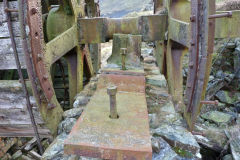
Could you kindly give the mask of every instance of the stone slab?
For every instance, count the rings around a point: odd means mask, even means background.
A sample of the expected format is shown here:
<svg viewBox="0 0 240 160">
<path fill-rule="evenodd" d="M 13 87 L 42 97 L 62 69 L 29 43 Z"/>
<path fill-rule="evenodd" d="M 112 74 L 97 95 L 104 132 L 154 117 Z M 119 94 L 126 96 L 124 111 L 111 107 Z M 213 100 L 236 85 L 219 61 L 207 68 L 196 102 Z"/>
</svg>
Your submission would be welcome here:
<svg viewBox="0 0 240 160">
<path fill-rule="evenodd" d="M 126 159 L 152 160 L 152 151 L 148 120 L 148 115 L 145 94 L 142 90 L 133 90 L 134 86 L 138 88 L 138 85 L 145 86 L 145 80 L 144 76 L 133 76 L 131 77 L 123 75 L 116 77 L 113 75 L 101 75 L 99 82 L 97 91 L 78 120 L 69 136 L 65 142 L 64 148 L 65 154 L 73 154 L 83 156 L 106 159 Z M 117 95 L 117 104 L 119 119 L 114 120 L 109 118 L 109 97 L 107 94 L 106 86 L 109 84 L 116 84 L 119 88 Z M 125 85 L 130 87 L 121 87 Z M 137 81 L 133 81 L 134 78 Z"/>
</svg>

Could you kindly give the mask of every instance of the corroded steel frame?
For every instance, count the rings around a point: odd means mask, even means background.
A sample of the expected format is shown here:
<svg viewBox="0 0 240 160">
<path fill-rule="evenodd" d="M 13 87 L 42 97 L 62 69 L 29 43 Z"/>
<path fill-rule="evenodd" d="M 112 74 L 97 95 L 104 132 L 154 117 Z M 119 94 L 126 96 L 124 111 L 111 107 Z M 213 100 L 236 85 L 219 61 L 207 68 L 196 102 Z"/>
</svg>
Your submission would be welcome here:
<svg viewBox="0 0 240 160">
<path fill-rule="evenodd" d="M 214 38 L 239 37 L 240 33 L 239 28 L 235 27 L 239 23 L 240 15 L 240 11 L 232 11 L 232 15 L 229 19 L 230 11 L 216 12 L 215 7 L 215 0 L 194 0 L 190 1 L 186 0 L 159 0 L 158 4 L 164 5 L 168 12 L 168 30 L 167 43 L 160 43 L 159 48 L 157 44 L 156 53 L 162 55 L 159 62 L 162 73 L 167 73 L 166 76 L 168 80 L 170 93 L 172 94 L 176 109 L 184 113 L 185 118 L 191 131 L 194 129 L 194 124 L 201 109 L 202 103 L 205 99 L 205 95 L 212 64 L 212 56 L 214 45 Z M 184 95 L 182 71 L 183 57 L 190 51 L 189 68 L 188 81 L 186 85 L 185 96 Z M 215 14 L 224 15 L 227 17 L 217 16 Z M 158 8 L 162 9 L 161 5 L 155 8 Z M 156 13 L 161 12 L 156 9 Z M 168 66 L 164 68 L 164 63 Z M 164 55 L 166 55 L 166 62 L 165 60 Z M 201 7 L 205 7 L 201 11 Z M 229 13 L 227 14 L 221 14 L 223 13 Z"/>
<path fill-rule="evenodd" d="M 69 3 L 71 9 L 73 21 L 70 28 L 62 27 L 62 30 L 57 32 L 58 35 L 54 37 L 49 36 L 50 41 L 46 43 L 44 40 L 44 31 L 42 17 L 41 4 L 41 0 L 27 0 L 28 10 L 28 22 L 30 30 L 31 41 L 32 57 L 34 67 L 38 81 L 39 89 L 42 93 L 41 99 L 37 102 L 39 106 L 41 114 L 46 123 L 47 127 L 51 130 L 52 134 L 56 134 L 57 130 L 58 124 L 61 120 L 63 111 L 58 101 L 57 100 L 53 85 L 50 71 L 52 64 L 65 55 L 68 63 L 69 75 L 69 89 L 71 105 L 73 103 L 74 97 L 78 92 L 82 90 L 83 86 L 83 61 L 86 60 L 91 74 L 92 76 L 94 74 L 93 69 L 92 62 L 90 57 L 90 53 L 87 44 L 79 46 L 77 35 L 77 17 L 85 17 L 85 5 L 84 0 L 74 0 L 68 1 L 62 0 L 62 5 Z M 54 25 L 55 29 L 58 25 L 64 24 L 67 18 L 63 21 L 53 20 Z M 65 54 L 72 50 L 75 50 L 75 54 Z M 36 83 L 36 82 L 32 80 L 32 83 Z M 93 3 L 90 0 L 89 3 Z"/>
<path fill-rule="evenodd" d="M 39 88 L 43 93 L 45 98 L 42 97 L 39 103 L 41 113 L 48 126 L 52 131 L 52 133 L 56 133 L 58 122 L 61 120 L 62 110 L 56 98 L 50 74 L 51 65 L 64 55 L 67 60 L 69 68 L 70 100 L 73 101 L 73 97 L 83 88 L 83 61 L 85 58 L 90 69 L 90 73 L 93 74 L 93 68 L 89 51 L 86 43 L 100 43 L 105 42 L 112 38 L 112 35 L 116 32 L 128 34 L 139 34 L 143 35 L 143 41 L 156 41 L 156 52 L 161 60 L 159 64 L 161 71 L 166 74 L 168 81 L 170 91 L 177 110 L 184 112 L 190 130 L 193 130 L 194 123 L 201 108 L 201 103 L 205 98 L 205 94 L 211 68 L 214 39 L 214 33 L 216 38 L 237 37 L 240 33 L 240 29 L 236 27 L 240 20 L 240 11 L 234 11 L 231 18 L 226 18 L 212 19 L 219 16 L 212 16 L 208 20 L 208 16 L 215 14 L 215 0 L 155 0 L 155 15 L 145 16 L 139 18 L 123 19 L 91 18 L 85 19 L 85 3 L 95 3 L 91 0 L 78 0 L 64 1 L 69 4 L 73 13 L 73 20 L 72 25 L 61 32 L 47 43 L 44 42 L 43 26 L 40 0 L 28 0 L 29 25 L 30 29 L 33 62 L 40 86 Z M 191 51 L 189 67 L 190 73 L 188 77 L 187 88 L 184 99 L 183 80 L 182 73 L 183 57 Z M 204 2 L 206 9 L 199 9 L 200 2 Z M 65 54 L 73 49 L 78 54 Z M 213 25 L 216 24 L 230 24 L 229 28 L 222 25 Z M 198 35 L 205 30 L 205 33 L 200 39 Z M 66 21 L 56 21 L 56 24 L 60 25 Z M 196 18 L 197 15 L 202 13 L 203 18 Z M 160 11 L 165 8 L 167 11 Z"/>
</svg>

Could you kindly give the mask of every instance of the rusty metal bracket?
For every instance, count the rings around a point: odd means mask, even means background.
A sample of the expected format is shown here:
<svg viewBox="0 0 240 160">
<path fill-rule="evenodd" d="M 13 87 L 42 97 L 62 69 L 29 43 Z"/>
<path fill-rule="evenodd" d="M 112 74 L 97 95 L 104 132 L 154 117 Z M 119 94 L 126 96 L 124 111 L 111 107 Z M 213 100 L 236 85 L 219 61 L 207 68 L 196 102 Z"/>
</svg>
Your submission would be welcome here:
<svg viewBox="0 0 240 160">
<path fill-rule="evenodd" d="M 217 14 L 209 15 L 208 19 L 213 19 L 220 18 L 227 17 L 231 18 L 232 16 L 232 12 L 229 12 L 225 13 Z"/>
<path fill-rule="evenodd" d="M 115 18 L 79 18 L 78 21 L 79 39 L 79 43 L 83 44 L 88 43 L 103 43 L 108 41 L 113 38 L 113 34 L 117 33 L 137 35 L 141 35 L 143 36 L 142 40 L 146 42 L 153 41 L 164 40 L 165 34 L 167 30 L 167 15 L 150 15 L 148 16 L 143 16 L 135 18 L 125 18 L 119 19 Z"/>
</svg>

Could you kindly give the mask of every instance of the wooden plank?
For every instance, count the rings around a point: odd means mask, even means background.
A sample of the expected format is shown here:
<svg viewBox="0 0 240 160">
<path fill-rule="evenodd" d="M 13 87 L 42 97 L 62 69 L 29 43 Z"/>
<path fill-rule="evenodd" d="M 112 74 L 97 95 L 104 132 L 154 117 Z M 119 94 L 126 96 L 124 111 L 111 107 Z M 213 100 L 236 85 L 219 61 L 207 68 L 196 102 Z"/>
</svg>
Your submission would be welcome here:
<svg viewBox="0 0 240 160">
<path fill-rule="evenodd" d="M 0 2 L 0 22 L 2 22 L 6 20 L 6 16 L 5 15 L 3 2 Z M 16 1 L 9 1 L 9 8 L 14 9 L 18 9 L 18 2 Z M 18 21 L 18 13 L 13 12 L 12 14 L 11 12 L 11 20 L 14 21 Z"/>
<path fill-rule="evenodd" d="M 15 58 L 14 58 L 12 46 L 10 38 L 6 38 L 2 39 L 0 37 L 0 70 L 16 69 L 16 67 Z M 24 59 L 23 50 L 21 44 L 21 39 L 20 37 L 16 37 L 15 39 L 17 47 L 17 50 L 19 54 L 20 61 L 22 65 L 22 68 L 26 68 L 25 62 Z"/>
<path fill-rule="evenodd" d="M 25 125 L 21 126 L 17 125 L 19 126 L 12 126 L 0 127 L 0 137 L 33 137 L 35 136 L 34 131 L 31 126 L 28 125 L 24 126 Z M 45 137 L 43 138 L 51 137 L 49 130 L 41 127 L 38 128 L 38 130 L 41 138 Z"/>
<path fill-rule="evenodd" d="M 30 137 L 35 134 L 34 133 L 32 126 L 31 121 L 26 105 L 26 100 L 24 94 L 23 95 L 21 84 L 17 81 L 11 80 L 13 81 L 0 81 L 0 136 L 6 137 L 13 136 L 30 136 Z M 41 116 L 35 101 L 34 97 L 30 97 L 30 100 L 33 107 L 33 112 L 35 119 L 36 123 L 39 125 L 41 134 L 45 136 L 50 133 L 50 131 L 44 127 L 44 123 Z"/>
<path fill-rule="evenodd" d="M 0 70 L 4 70 L 15 69 L 17 68 L 15 62 L 15 58 L 14 58 L 12 46 L 8 29 L 5 15 L 3 2 L 0 2 Z M 22 64 L 22 68 L 26 68 L 21 44 L 20 33 L 18 18 L 18 13 L 12 12 L 11 14 L 11 18 L 13 27 L 13 31 L 15 38 L 17 46 L 17 51 L 19 52 L 19 56 L 21 64 Z M 9 1 L 9 8 L 14 9 L 18 9 L 18 2 L 16 1 Z"/>
<path fill-rule="evenodd" d="M 8 38 L 10 37 L 7 24 L 5 21 L 4 23 L 0 25 L 0 38 Z M 16 37 L 20 37 L 21 35 L 19 25 L 20 27 L 20 23 L 18 22 L 12 22 L 14 36 Z"/>
</svg>

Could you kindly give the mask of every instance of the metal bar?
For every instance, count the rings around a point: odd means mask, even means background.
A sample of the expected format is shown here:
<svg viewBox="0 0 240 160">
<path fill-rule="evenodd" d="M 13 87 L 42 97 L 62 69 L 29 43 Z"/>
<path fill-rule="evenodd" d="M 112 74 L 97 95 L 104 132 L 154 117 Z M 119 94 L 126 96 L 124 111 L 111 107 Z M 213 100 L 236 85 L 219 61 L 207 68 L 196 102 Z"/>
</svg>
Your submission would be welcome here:
<svg viewBox="0 0 240 160">
<path fill-rule="evenodd" d="M 107 88 L 107 92 L 110 98 L 110 118 L 114 119 L 118 119 L 117 107 L 116 103 L 116 99 L 117 87 L 115 86 L 111 86 Z"/>
<path fill-rule="evenodd" d="M 199 22 L 200 14 L 199 12 L 200 0 L 192 0 L 191 3 L 192 11 L 190 20 L 192 24 L 192 28 L 191 33 L 192 33 L 190 50 L 189 61 L 189 75 L 187 81 L 187 85 L 186 94 L 185 103 L 187 106 L 187 111 L 190 112 L 192 111 L 192 106 L 193 96 L 195 88 L 195 86 L 197 82 L 197 73 L 199 60 L 199 49 L 200 31 Z"/>
<path fill-rule="evenodd" d="M 27 103 L 27 107 L 30 117 L 32 125 L 37 141 L 38 147 L 41 155 L 42 153 L 43 155 L 43 146 L 42 146 L 38 130 L 34 117 L 32 110 L 32 107 L 30 102 L 29 95 L 27 90 L 25 80 L 24 82 L 23 76 L 21 70 L 21 66 L 20 64 L 18 55 L 16 49 L 16 45 L 14 41 L 13 45 L 15 49 L 14 50 L 14 54 L 18 68 L 19 75 L 21 79 L 22 83 L 21 83 L 26 97 Z M 30 79 L 33 78 L 33 68 L 31 64 L 31 60 L 27 45 L 25 26 L 24 19 L 24 0 L 18 0 L 19 10 L 19 17 L 21 32 L 23 48 L 25 57 L 26 63 L 28 69 L 28 73 L 30 71 L 29 77 Z M 13 26 L 9 25 L 9 29 L 12 39 L 13 39 L 12 27 Z M 32 83 L 34 92 L 36 92 L 35 94 L 39 93 L 36 90 L 37 88 L 34 83 L 33 85 Z M 8 17 L 8 23 L 11 24 L 10 15 L 11 14 L 7 13 Z M 7 0 L 4 0 L 6 7 L 8 7 L 7 4 Z"/>
<path fill-rule="evenodd" d="M 127 48 L 121 48 L 122 54 L 121 52 L 122 60 L 122 70 L 127 70 L 126 67 L 126 56 Z"/>
<path fill-rule="evenodd" d="M 5 12 L 18 12 L 18 10 L 16 9 L 5 8 Z"/>
<path fill-rule="evenodd" d="M 90 44 L 99 43 L 104 43 L 108 41 L 114 37 L 112 36 L 116 33 L 127 34 L 140 35 L 144 36 L 142 38 L 144 42 L 148 42 L 160 40 L 164 40 L 165 35 L 167 28 L 167 15 L 154 15 L 142 16 L 134 18 L 82 18 L 78 18 L 78 27 L 79 43 L 81 44 L 92 43 Z"/>
<path fill-rule="evenodd" d="M 232 12 L 229 12 L 225 13 L 217 14 L 209 15 L 208 19 L 213 19 L 227 17 L 232 17 Z"/>
<path fill-rule="evenodd" d="M 202 101 L 199 103 L 203 104 L 216 105 L 220 104 L 219 103 L 219 101 L 215 100 L 217 101 Z"/>
</svg>

